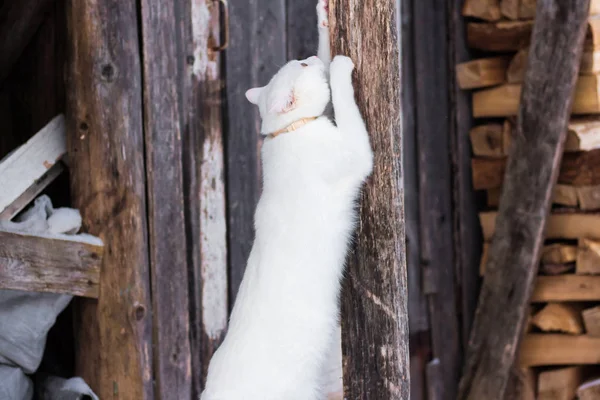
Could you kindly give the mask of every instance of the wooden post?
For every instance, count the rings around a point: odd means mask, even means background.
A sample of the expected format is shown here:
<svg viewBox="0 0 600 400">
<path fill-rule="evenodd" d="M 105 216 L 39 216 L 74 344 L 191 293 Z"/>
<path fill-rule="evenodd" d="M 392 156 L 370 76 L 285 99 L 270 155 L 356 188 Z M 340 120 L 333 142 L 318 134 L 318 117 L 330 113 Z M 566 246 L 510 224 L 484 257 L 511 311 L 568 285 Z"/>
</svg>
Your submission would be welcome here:
<svg viewBox="0 0 600 400">
<path fill-rule="evenodd" d="M 554 0 L 539 0 L 537 6 L 536 19 L 518 116 L 516 133 L 513 137 L 494 236 L 490 247 L 485 276 L 469 344 L 466 363 L 458 394 L 458 400 L 503 400 L 527 316 L 529 303 L 538 266 L 553 189 L 557 179 L 567 131 L 567 125 L 581 56 L 589 4 L 589 0 L 562 1 Z"/>
<path fill-rule="evenodd" d="M 141 38 L 143 57 L 144 128 L 147 184 L 149 243 L 152 282 L 154 371 L 156 397 L 162 400 L 190 399 L 192 395 L 192 374 L 190 342 L 189 283 L 186 249 L 186 234 L 184 214 L 184 191 L 182 153 L 181 105 L 179 99 L 179 59 L 186 59 L 181 52 L 178 32 L 179 28 L 175 2 L 164 3 L 156 0 L 141 0 Z"/>
<path fill-rule="evenodd" d="M 335 0 L 330 3 L 330 25 L 333 54 L 343 54 L 351 57 L 356 65 L 356 81 L 355 86 L 358 103 L 370 134 L 375 156 L 374 172 L 363 193 L 360 221 L 354 254 L 351 259 L 342 297 L 342 322 L 345 398 L 374 400 L 409 399 L 409 363 L 406 272 L 402 172 L 399 46 L 397 34 L 399 11 L 394 0 Z"/>
<path fill-rule="evenodd" d="M 76 374 L 84 378 L 101 399 L 148 400 L 153 398 L 152 353 L 152 328 L 145 196 L 144 147 L 142 112 L 142 90 L 137 8 L 134 2 L 115 0 L 82 1 L 68 0 L 66 7 L 68 31 L 67 60 L 67 146 L 70 165 L 73 203 L 82 213 L 84 231 L 100 236 L 105 245 L 100 281 L 99 299 L 79 301 L 76 346 Z"/>
</svg>

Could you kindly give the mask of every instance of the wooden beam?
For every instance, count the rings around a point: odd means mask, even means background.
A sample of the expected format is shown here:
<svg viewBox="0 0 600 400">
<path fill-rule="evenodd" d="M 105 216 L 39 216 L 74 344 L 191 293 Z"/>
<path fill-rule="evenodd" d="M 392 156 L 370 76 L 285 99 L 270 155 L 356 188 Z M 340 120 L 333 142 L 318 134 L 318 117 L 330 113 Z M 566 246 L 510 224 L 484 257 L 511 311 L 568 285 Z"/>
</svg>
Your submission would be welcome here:
<svg viewBox="0 0 600 400">
<path fill-rule="evenodd" d="M 583 380 L 583 368 L 580 366 L 576 366 L 572 367 L 569 367 L 544 371 L 539 374 L 538 383 L 538 400 L 573 400 L 576 396 L 577 389 Z"/>
<path fill-rule="evenodd" d="M 152 317 L 147 219 L 142 108 L 142 90 L 137 7 L 136 3 L 118 0 L 88 1 L 68 0 L 66 4 L 68 33 L 67 38 L 67 138 L 73 206 L 81 211 L 84 230 L 101 237 L 107 249 L 101 271 L 98 301 L 81 301 L 76 304 L 76 373 L 86 381 L 100 398 L 152 400 L 154 396 L 152 330 Z"/>
<path fill-rule="evenodd" d="M 587 335 L 595 337 L 600 337 L 600 305 L 595 307 L 590 308 L 583 310 L 582 315 L 585 327 L 586 333 Z"/>
<path fill-rule="evenodd" d="M 468 17 L 474 17 L 482 19 L 488 21 L 495 21 L 500 20 L 501 16 L 499 4 L 499 0 L 465 0 L 462 11 L 462 15 Z"/>
<path fill-rule="evenodd" d="M 566 3 L 558 0 L 550 0 L 538 3 L 537 15 L 531 41 L 530 65 L 525 78 L 516 131 L 513 139 L 495 234 L 491 244 L 486 271 L 467 353 L 465 367 L 458 394 L 457 400 L 503 399 L 517 353 L 519 341 L 527 319 L 529 302 L 544 240 L 547 216 L 550 209 L 552 190 L 557 178 L 564 144 L 587 22 L 589 0 L 579 0 Z M 548 101 L 539 102 L 541 95 Z M 564 58 L 555 55 L 564 54 Z"/>
<path fill-rule="evenodd" d="M 531 299 L 531 302 L 537 303 L 544 302 L 577 301 L 596 301 L 600 300 L 600 277 L 594 276 L 595 277 L 582 276 L 570 274 L 565 275 L 549 276 L 538 276 L 535 281 L 535 285 Z"/>
<path fill-rule="evenodd" d="M 578 186 L 593 186 L 600 185 L 600 149 L 594 149 L 594 150 L 582 152 L 569 152 L 564 154 L 560 166 L 558 179 L 558 183 L 567 185 Z M 473 176 L 473 187 L 477 190 L 496 188 L 502 186 L 504 178 L 507 162 L 507 158 L 473 158 L 472 162 Z"/>
<path fill-rule="evenodd" d="M 506 82 L 506 73 L 509 61 L 509 58 L 505 56 L 494 57 L 478 59 L 461 63 L 456 66 L 456 73 L 458 84 L 461 89 L 467 89 L 480 88 L 498 85 Z"/>
<path fill-rule="evenodd" d="M 600 398 L 600 377 L 599 379 L 595 379 L 588 381 L 584 383 L 578 388 L 577 392 L 578 400 L 595 400 Z"/>
<path fill-rule="evenodd" d="M 519 362 L 521 366 L 526 367 L 563 365 L 581 365 L 598 364 L 600 361 L 600 338 L 594 338 L 584 335 L 544 334 L 529 334 L 524 336 L 520 348 L 520 358 Z"/>
<path fill-rule="evenodd" d="M 406 267 L 404 225 L 403 188 L 397 179 L 402 163 L 402 152 L 400 132 L 400 86 L 397 26 L 398 9 L 394 0 L 378 0 L 368 3 L 357 0 L 334 0 L 329 3 L 330 27 L 333 54 L 343 54 L 352 58 L 356 64 L 356 89 L 357 101 L 370 135 L 375 156 L 373 173 L 364 189 L 354 257 L 349 260 L 348 271 L 341 300 L 344 366 L 344 395 L 349 398 L 374 399 L 409 399 L 409 363 Z M 365 348 L 387 349 L 384 353 L 364 352 Z M 369 101 L 376 97 L 386 101 Z M 361 62 L 368 59 L 373 62 Z M 382 280 L 388 284 L 381 285 Z"/>
<path fill-rule="evenodd" d="M 0 53 L 2 57 L 0 61 L 0 84 L 7 77 L 25 48 L 29 44 L 35 33 L 43 21 L 54 2 L 53 0 L 21 0 L 17 1 L 4 1 L 0 9 Z"/>
<path fill-rule="evenodd" d="M 548 219 L 545 234 L 547 239 L 578 239 L 581 237 L 588 237 L 594 239 L 600 240 L 600 215 L 596 214 L 576 213 L 551 214 Z M 496 222 L 497 212 L 492 211 L 480 213 L 480 220 L 485 241 L 490 241 L 494 233 Z"/>
<path fill-rule="evenodd" d="M 497 87 L 481 90 L 473 93 L 473 115 L 476 118 L 489 117 L 504 117 L 516 115 L 521 97 L 521 85 L 517 84 L 506 84 Z M 579 77 L 575 91 L 573 106 L 572 110 L 573 114 L 600 114 L 600 77 L 596 75 L 584 75 Z"/>
<path fill-rule="evenodd" d="M 152 299 L 155 397 L 162 399 L 192 399 L 192 370 L 190 338 L 189 276 L 184 211 L 184 191 L 182 157 L 182 122 L 187 126 L 190 122 L 182 118 L 179 101 L 180 82 L 178 58 L 183 56 L 178 52 L 183 47 L 180 42 L 179 25 L 182 16 L 177 14 L 175 2 L 162 3 L 155 0 L 141 0 L 141 48 L 142 54 L 144 127 L 148 213 L 148 221 Z M 194 28 L 208 32 L 208 20 L 203 27 L 200 22 Z M 226 283 L 222 288 L 224 296 L 226 292 Z"/>
<path fill-rule="evenodd" d="M 5 210 L 17 201 L 28 190 L 30 195 L 38 190 L 42 183 L 50 183 L 52 176 L 56 177 L 55 172 L 48 174 L 49 170 L 60 161 L 66 152 L 65 129 L 64 116 L 58 115 L 33 137 L 5 158 L 0 161 L 0 187 L 4 188 L 0 193 L 0 215 L 14 217 L 14 211 Z M 22 203 L 17 209 L 23 207 Z"/>
<path fill-rule="evenodd" d="M 549 303 L 542 309 L 533 316 L 532 321 L 533 325 L 545 332 L 559 332 L 577 335 L 584 333 L 583 322 L 581 315 L 581 308 L 573 304 L 561 303 Z"/>
<path fill-rule="evenodd" d="M 0 289 L 19 290 L 33 292 L 41 292 L 62 293 L 93 298 L 97 298 L 99 291 L 99 278 L 103 252 L 103 247 L 100 241 L 92 239 L 86 240 L 65 235 L 58 237 L 33 235 L 14 232 L 0 231 Z"/>
</svg>

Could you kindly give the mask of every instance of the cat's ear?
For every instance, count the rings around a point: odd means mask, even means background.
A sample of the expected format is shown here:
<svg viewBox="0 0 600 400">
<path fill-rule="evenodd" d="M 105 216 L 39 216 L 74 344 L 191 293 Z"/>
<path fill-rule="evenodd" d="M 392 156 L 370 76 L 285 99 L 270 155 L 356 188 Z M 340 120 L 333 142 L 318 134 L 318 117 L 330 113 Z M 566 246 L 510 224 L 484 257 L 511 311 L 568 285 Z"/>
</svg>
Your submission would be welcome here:
<svg viewBox="0 0 600 400">
<path fill-rule="evenodd" d="M 246 91 L 245 95 L 249 102 L 253 104 L 257 104 L 261 91 L 262 93 L 263 87 L 258 87 L 256 88 L 252 88 Z"/>
<path fill-rule="evenodd" d="M 269 107 L 269 112 L 281 114 L 291 111 L 296 108 L 296 101 L 295 96 L 293 90 L 282 93 L 275 97 Z"/>
</svg>

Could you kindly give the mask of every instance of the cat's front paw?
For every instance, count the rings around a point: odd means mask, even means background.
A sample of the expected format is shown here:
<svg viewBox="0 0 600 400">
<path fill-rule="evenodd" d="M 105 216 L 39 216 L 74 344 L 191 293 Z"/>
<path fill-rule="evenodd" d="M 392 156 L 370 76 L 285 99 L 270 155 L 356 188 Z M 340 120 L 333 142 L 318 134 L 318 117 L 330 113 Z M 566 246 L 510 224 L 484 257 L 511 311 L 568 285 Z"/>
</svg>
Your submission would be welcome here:
<svg viewBox="0 0 600 400">
<path fill-rule="evenodd" d="M 333 60 L 330 67 L 331 74 L 332 76 L 337 75 L 346 75 L 351 74 L 355 66 L 353 62 L 349 57 L 345 56 L 337 55 Z"/>
<path fill-rule="evenodd" d="M 324 28 L 328 29 L 329 25 L 328 10 L 329 12 L 328 6 L 329 0 L 318 0 L 317 6 L 316 9 L 317 9 L 318 25 L 319 28 Z"/>
</svg>

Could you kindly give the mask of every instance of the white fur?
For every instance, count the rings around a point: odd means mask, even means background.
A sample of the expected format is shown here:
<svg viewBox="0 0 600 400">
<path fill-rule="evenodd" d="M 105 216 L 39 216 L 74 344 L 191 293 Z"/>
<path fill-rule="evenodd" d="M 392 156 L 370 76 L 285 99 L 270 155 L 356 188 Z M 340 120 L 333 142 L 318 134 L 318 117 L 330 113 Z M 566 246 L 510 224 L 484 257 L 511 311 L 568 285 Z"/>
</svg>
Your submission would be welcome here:
<svg viewBox="0 0 600 400">
<path fill-rule="evenodd" d="M 355 203 L 360 187 L 372 169 L 372 152 L 364 123 L 354 100 L 351 74 L 354 66 L 350 58 L 338 56 L 330 63 L 331 94 L 337 127 L 322 114 L 330 98 L 324 65 L 329 64 L 328 52 L 319 51 L 325 62 L 314 57 L 303 61 L 291 61 L 278 72 L 267 86 L 247 93 L 249 100 L 258 104 L 263 121 L 262 134 L 270 134 L 302 118 L 321 116 L 296 130 L 265 139 L 262 151 L 264 178 L 263 190 L 255 215 L 256 237 L 232 314 L 226 338 L 211 360 L 203 400 L 310 400 L 323 399 L 322 386 L 326 359 L 334 343 L 338 318 L 338 299 L 346 254 L 356 219 Z"/>
</svg>

